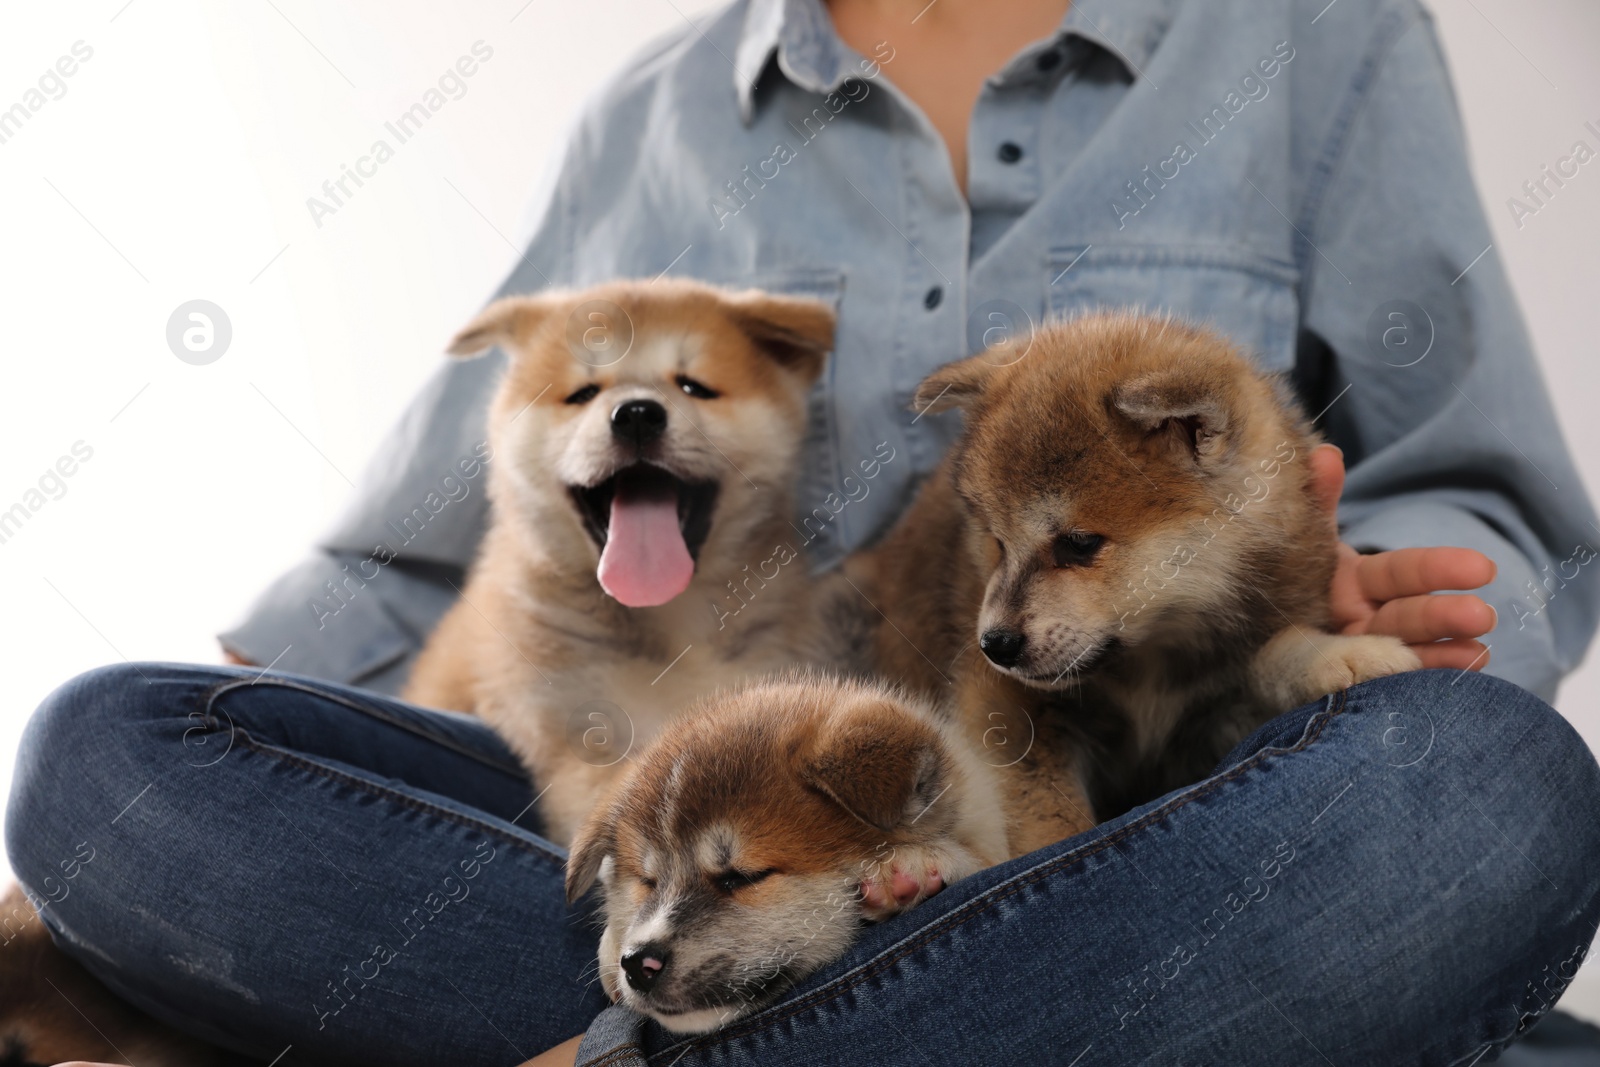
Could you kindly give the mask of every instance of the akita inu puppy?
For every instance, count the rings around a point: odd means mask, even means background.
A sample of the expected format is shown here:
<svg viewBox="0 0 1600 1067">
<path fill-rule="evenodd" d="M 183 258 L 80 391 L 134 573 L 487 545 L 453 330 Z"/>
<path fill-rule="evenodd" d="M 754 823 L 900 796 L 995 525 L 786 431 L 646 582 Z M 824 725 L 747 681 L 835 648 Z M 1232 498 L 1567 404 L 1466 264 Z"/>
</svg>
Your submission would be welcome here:
<svg viewBox="0 0 1600 1067">
<path fill-rule="evenodd" d="M 524 760 L 541 789 L 544 834 L 558 844 L 568 841 L 632 746 L 645 742 L 690 701 L 723 685 L 797 664 L 830 664 L 847 628 L 821 618 L 827 586 L 810 581 L 802 560 L 764 588 L 728 626 L 706 609 L 749 567 L 790 543 L 791 489 L 806 422 L 806 397 L 833 343 L 834 315 L 820 302 L 663 279 L 651 284 L 622 282 L 586 291 L 504 299 L 490 306 L 451 343 L 450 352 L 463 357 L 499 344 L 510 360 L 490 413 L 492 523 L 463 594 L 432 634 L 415 667 L 404 697 L 421 704 L 476 713 L 498 730 Z"/>
<path fill-rule="evenodd" d="M 943 886 L 1010 857 L 995 776 L 947 719 L 899 692 L 879 685 L 802 677 L 784 679 L 717 696 L 669 726 L 584 825 L 574 841 L 566 877 L 569 901 L 583 896 L 598 877 L 603 886 L 605 926 L 599 953 L 599 976 L 607 993 L 679 1033 L 711 1030 L 760 1007 L 846 950 L 863 918 L 879 919 L 913 906 Z"/>
<path fill-rule="evenodd" d="M 880 663 L 889 675 L 923 694 L 951 694 L 972 735 L 1006 771 L 1012 841 L 1019 852 L 1039 847 L 1205 776 L 1238 740 L 1278 713 L 1348 685 L 1421 666 L 1415 654 L 1395 637 L 1331 635 L 1328 591 L 1336 560 L 1336 534 L 1313 496 L 1308 455 L 1319 439 L 1284 387 L 1215 334 L 1171 320 L 1102 313 L 1044 328 L 1016 363 L 989 352 L 940 368 L 918 387 L 915 410 L 965 409 L 965 431 L 885 544 L 853 567 L 877 585 L 877 603 L 900 630 L 883 626 L 876 641 Z"/>
</svg>

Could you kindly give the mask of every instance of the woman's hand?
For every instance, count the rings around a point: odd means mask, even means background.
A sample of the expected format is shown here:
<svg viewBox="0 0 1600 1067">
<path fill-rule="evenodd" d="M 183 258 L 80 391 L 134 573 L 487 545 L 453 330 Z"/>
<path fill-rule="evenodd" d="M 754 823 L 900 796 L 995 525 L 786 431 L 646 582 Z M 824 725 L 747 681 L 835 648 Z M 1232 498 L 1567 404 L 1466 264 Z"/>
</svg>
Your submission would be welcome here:
<svg viewBox="0 0 1600 1067">
<path fill-rule="evenodd" d="M 1488 661 L 1488 649 L 1479 639 L 1496 626 L 1497 612 L 1481 598 L 1471 595 L 1434 596 L 1440 591 L 1477 589 L 1495 578 L 1496 566 L 1486 555 L 1471 549 L 1450 547 L 1410 548 L 1363 555 L 1342 542 L 1331 590 L 1331 607 L 1336 631 L 1345 634 L 1383 633 L 1401 638 L 1418 654 L 1424 667 L 1480 670 Z M 1311 455 L 1314 490 L 1331 523 L 1336 523 L 1336 511 L 1345 476 L 1342 452 L 1332 445 L 1321 445 Z"/>
</svg>

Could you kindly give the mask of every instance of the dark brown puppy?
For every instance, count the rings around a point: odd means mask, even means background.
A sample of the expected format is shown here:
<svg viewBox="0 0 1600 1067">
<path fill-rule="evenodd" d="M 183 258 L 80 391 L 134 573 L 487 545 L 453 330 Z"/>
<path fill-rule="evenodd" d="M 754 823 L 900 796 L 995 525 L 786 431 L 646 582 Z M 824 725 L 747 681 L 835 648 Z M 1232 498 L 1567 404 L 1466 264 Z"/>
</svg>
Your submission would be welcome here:
<svg viewBox="0 0 1600 1067">
<path fill-rule="evenodd" d="M 1023 752 L 1005 778 L 1013 847 L 1020 851 L 1045 844 L 1203 776 L 1248 732 L 1277 713 L 1349 684 L 1420 666 L 1414 654 L 1393 637 L 1330 635 L 1328 592 L 1336 558 L 1335 535 L 1313 497 L 1308 455 L 1319 440 L 1284 388 L 1213 333 L 1169 320 L 1110 313 L 1050 326 L 1036 335 L 1025 358 L 1008 365 L 990 352 L 935 371 L 917 391 L 917 410 L 966 409 L 965 433 L 886 542 L 853 568 L 877 587 L 877 602 L 893 623 L 877 636 L 878 658 L 887 675 L 927 695 L 952 693 L 971 736 L 999 756 L 998 740 Z"/>
</svg>

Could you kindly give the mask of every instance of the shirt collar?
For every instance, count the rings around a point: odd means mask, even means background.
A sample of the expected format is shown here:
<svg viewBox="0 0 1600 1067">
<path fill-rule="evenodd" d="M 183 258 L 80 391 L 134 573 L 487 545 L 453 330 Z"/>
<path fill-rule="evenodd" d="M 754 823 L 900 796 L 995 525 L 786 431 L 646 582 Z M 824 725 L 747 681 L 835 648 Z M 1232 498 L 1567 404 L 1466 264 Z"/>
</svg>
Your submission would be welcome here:
<svg viewBox="0 0 1600 1067">
<path fill-rule="evenodd" d="M 736 89 L 743 121 L 748 124 L 753 116 L 756 85 L 775 50 L 780 69 L 789 80 L 807 91 L 829 93 L 846 79 L 842 69 L 849 50 L 837 36 L 822 0 L 751 0 L 734 60 Z"/>
<path fill-rule="evenodd" d="M 1103 48 L 1119 59 L 1135 79 L 1145 79 L 1144 69 L 1164 36 L 1179 0 L 1074 0 L 1058 32 L 1058 36 L 1074 35 L 1079 36 Z"/>
<path fill-rule="evenodd" d="M 750 0 L 734 61 L 734 80 L 742 119 L 747 125 L 754 116 L 756 86 L 775 50 L 781 72 L 798 87 L 817 93 L 832 92 L 857 71 L 852 52 L 838 37 L 822 0 Z M 1074 0 L 1055 37 L 1079 36 L 1115 55 L 1135 78 L 1143 78 L 1143 69 L 1163 36 L 1179 0 Z"/>
</svg>

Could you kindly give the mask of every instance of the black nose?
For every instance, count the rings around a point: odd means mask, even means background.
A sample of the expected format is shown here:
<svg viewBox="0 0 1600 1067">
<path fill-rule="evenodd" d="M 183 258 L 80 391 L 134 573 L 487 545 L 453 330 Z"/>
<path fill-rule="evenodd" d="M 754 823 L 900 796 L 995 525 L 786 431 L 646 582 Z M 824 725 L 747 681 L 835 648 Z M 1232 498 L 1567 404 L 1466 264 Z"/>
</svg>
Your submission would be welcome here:
<svg viewBox="0 0 1600 1067">
<path fill-rule="evenodd" d="M 1025 639 L 1022 633 L 1001 628 L 986 630 L 980 637 L 980 649 L 992 663 L 1002 667 L 1014 666 L 1020 658 L 1024 647 Z"/>
<path fill-rule="evenodd" d="M 655 400 L 639 399 L 622 402 L 614 409 L 611 416 L 612 433 L 619 439 L 641 446 L 654 441 L 664 433 L 667 425 L 667 410 Z"/>
<path fill-rule="evenodd" d="M 649 942 L 622 956 L 620 963 L 630 986 L 638 992 L 645 993 L 650 991 L 670 960 L 670 952 L 658 942 Z"/>
</svg>

